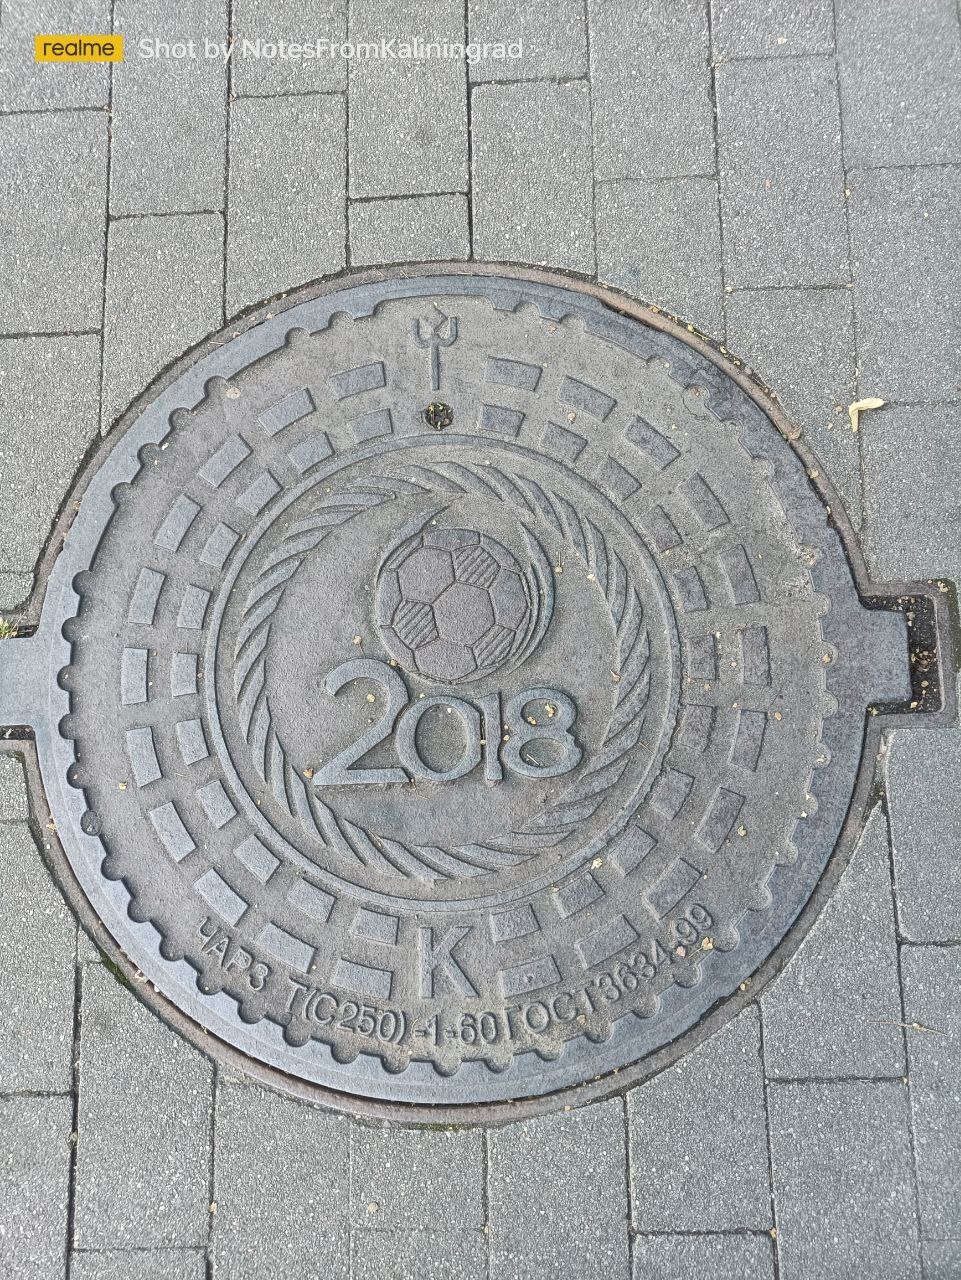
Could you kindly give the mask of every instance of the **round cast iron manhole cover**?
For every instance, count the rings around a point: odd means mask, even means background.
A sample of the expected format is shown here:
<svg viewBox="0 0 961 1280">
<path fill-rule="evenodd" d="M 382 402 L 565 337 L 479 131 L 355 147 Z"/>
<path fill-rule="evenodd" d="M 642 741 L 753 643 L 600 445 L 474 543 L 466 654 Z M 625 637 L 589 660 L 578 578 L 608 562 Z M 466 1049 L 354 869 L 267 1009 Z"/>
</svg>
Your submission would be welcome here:
<svg viewBox="0 0 961 1280">
<path fill-rule="evenodd" d="M 447 271 L 344 282 L 302 294 L 205 345 L 142 398 L 85 479 L 84 495 L 50 574 L 37 635 L 0 645 L 2 719 L 33 726 L 45 793 L 62 846 L 69 893 L 157 989 L 146 996 L 263 1072 L 357 1107 L 457 1108 L 534 1098 L 546 1106 L 641 1076 L 760 967 L 808 901 L 836 845 L 858 784 L 868 707 L 911 698 L 905 617 L 862 605 L 840 537 L 800 458 L 743 379 L 722 369 L 705 346 L 607 294 L 548 277 Z"/>
</svg>

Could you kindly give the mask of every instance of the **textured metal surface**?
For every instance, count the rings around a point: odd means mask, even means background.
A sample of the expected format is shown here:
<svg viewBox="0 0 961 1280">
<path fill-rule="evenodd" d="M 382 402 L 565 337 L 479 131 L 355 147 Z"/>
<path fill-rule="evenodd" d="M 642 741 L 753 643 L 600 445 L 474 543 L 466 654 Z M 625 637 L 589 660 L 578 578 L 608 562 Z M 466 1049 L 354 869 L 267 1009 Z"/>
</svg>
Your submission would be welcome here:
<svg viewBox="0 0 961 1280">
<path fill-rule="evenodd" d="M 868 705 L 898 706 L 911 698 L 905 619 L 861 605 L 839 535 L 799 458 L 757 401 L 695 346 L 564 282 L 482 274 L 393 277 L 306 294 L 230 341 L 213 340 L 133 409 L 113 450 L 95 470 L 51 574 L 37 636 L 0 645 L 0 722 L 33 727 L 48 802 L 73 875 L 106 930 L 174 1006 L 235 1050 L 301 1081 L 362 1099 L 450 1107 L 552 1094 L 643 1061 L 679 1039 L 759 968 L 806 904 L 836 845 L 858 784 Z"/>
</svg>

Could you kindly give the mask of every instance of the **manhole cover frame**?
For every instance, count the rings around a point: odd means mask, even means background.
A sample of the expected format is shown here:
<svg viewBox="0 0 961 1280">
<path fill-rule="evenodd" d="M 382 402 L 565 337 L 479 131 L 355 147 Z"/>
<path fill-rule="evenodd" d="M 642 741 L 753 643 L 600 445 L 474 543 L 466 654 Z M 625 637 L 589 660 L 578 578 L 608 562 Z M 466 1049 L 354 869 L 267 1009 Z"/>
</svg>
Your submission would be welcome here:
<svg viewBox="0 0 961 1280">
<path fill-rule="evenodd" d="M 938 726 L 956 723 L 955 661 L 951 633 L 955 609 L 953 590 L 938 582 L 871 582 L 854 530 L 828 477 L 782 409 L 738 364 L 697 332 L 615 290 L 577 277 L 516 265 L 441 262 L 343 273 L 258 306 L 202 341 L 152 381 L 82 463 L 41 557 L 33 590 L 20 615 L 6 615 L 19 635 L 27 635 L 37 627 L 49 579 L 81 498 L 121 436 L 158 395 L 229 338 L 238 337 L 295 306 L 356 286 L 427 277 L 492 276 L 573 291 L 680 342 L 716 367 L 753 401 L 799 457 L 817 495 L 830 512 L 860 600 L 875 606 L 916 611 L 926 646 L 935 650 L 929 675 L 940 701 L 921 712 L 889 706 L 867 717 L 857 778 L 841 834 L 814 889 L 785 935 L 737 993 L 722 998 L 687 1031 L 641 1060 L 590 1080 L 536 1096 L 509 1101 L 431 1104 L 390 1101 L 335 1090 L 292 1075 L 252 1057 L 207 1030 L 143 977 L 94 911 L 53 828 L 42 783 L 35 739 L 28 735 L 0 738 L 0 749 L 19 753 L 26 763 L 32 827 L 46 861 L 73 912 L 102 953 L 115 964 L 139 999 L 195 1047 L 234 1069 L 287 1094 L 363 1118 L 411 1124 L 500 1124 L 613 1096 L 648 1079 L 683 1057 L 752 1002 L 794 953 L 841 877 L 872 807 L 883 731 L 902 726 Z"/>
</svg>

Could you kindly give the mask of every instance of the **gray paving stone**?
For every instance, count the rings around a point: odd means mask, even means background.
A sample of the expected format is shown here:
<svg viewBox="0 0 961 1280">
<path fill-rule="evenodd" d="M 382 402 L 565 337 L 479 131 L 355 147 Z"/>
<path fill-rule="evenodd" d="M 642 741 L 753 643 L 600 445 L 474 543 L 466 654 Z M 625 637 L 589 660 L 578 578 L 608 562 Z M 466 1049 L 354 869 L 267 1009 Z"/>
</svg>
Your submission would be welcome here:
<svg viewBox="0 0 961 1280">
<path fill-rule="evenodd" d="M 217 1092 L 214 1181 L 215 1212 L 212 1247 L 216 1274 L 231 1277 L 287 1277 L 291 1280 L 312 1280 L 317 1275 L 346 1276 L 348 1272 L 349 1137 L 347 1120 L 252 1086 L 222 1082 Z"/>
<path fill-rule="evenodd" d="M 106 107 L 109 91 L 109 66 L 102 64 L 81 65 L 37 63 L 35 59 L 34 39 L 36 35 L 64 32 L 107 33 L 111 31 L 110 0 L 8 0 L 3 6 L 3 20 L 0 29 L 0 110 L 10 111 L 73 107 Z"/>
<path fill-rule="evenodd" d="M 205 1280 L 205 1256 L 200 1250 L 180 1250 L 158 1249 L 133 1251 L 112 1250 L 101 1252 L 78 1252 L 73 1255 L 71 1265 L 71 1280 Z"/>
<path fill-rule="evenodd" d="M 961 1183 L 957 1176 L 958 1153 L 961 1149 L 961 947 L 924 947 L 904 946 L 901 953 L 910 1090 L 922 1236 L 938 1239 L 961 1238 Z M 913 1023 L 931 1030 L 918 1031 Z"/>
<path fill-rule="evenodd" d="M 445 58 L 397 59 L 359 58 L 351 66 L 349 78 L 349 149 L 350 195 L 358 197 L 466 191 L 467 185 L 467 108 L 466 69 L 463 59 Z M 435 0 L 428 11 L 415 0 L 350 0 L 349 25 L 351 41 L 396 40 L 398 50 L 415 35 L 425 42 L 464 43 L 464 12 L 462 0 Z"/>
<path fill-rule="evenodd" d="M 913 1280 L 920 1275 L 906 1086 L 892 1083 L 834 1082 L 830 1083 L 772 1084 L 769 1089 L 772 1160 L 778 1229 L 777 1243 L 780 1280 L 848 1280 L 852 1276 L 870 1276 L 876 1280 Z"/>
<path fill-rule="evenodd" d="M 343 99 L 335 96 L 297 97 L 235 101 L 231 113 L 230 164 L 227 259 L 227 305 L 229 313 L 323 274 L 335 272 L 345 265 L 346 213 L 345 202 L 345 111 Z"/>
<path fill-rule="evenodd" d="M 818 921 L 784 971 L 762 1000 L 766 1075 L 777 1078 L 903 1077 L 905 1070 L 896 944 L 892 903 L 887 825 L 883 812 L 876 808 L 848 867 Z"/>
<path fill-rule="evenodd" d="M 422 1229 L 443 1225 L 447 1229 L 464 1229 L 484 1226 L 484 1175 L 483 1136 L 480 1131 L 406 1130 L 390 1128 L 378 1129 L 356 1126 L 351 1132 L 351 1217 L 354 1225 Z"/>
<path fill-rule="evenodd" d="M 839 0 L 837 11 L 837 52 L 844 125 L 844 151 L 848 168 L 948 163 L 961 161 L 961 37 L 956 0 L 925 0 L 908 6 L 896 0 Z"/>
<path fill-rule="evenodd" d="M 833 59 L 816 57 L 731 63 L 717 68 L 716 81 L 726 284 L 736 287 L 846 283 L 849 273 L 843 195 L 839 110 Z"/>
<path fill-rule="evenodd" d="M 347 62 L 338 49 L 346 39 L 346 0 L 240 0 L 234 0 L 232 11 L 233 53 L 231 57 L 232 89 L 235 96 L 342 91 L 347 87 Z M 311 44 L 318 39 L 329 42 L 321 49 L 321 57 L 267 57 L 271 44 Z M 251 42 L 245 50 L 244 40 Z"/>
<path fill-rule="evenodd" d="M 726 298 L 727 346 L 732 353 L 746 362 L 776 395 L 793 423 L 802 429 L 805 442 L 815 451 L 827 475 L 833 482 L 854 525 L 860 524 L 861 515 L 860 437 L 851 431 L 847 407 L 856 397 L 851 290 L 841 289 L 772 289 L 739 291 Z"/>
<path fill-rule="evenodd" d="M 490 1241 L 490 1280 L 574 1280 L 628 1280 L 630 1272 L 629 1239 L 626 1223 L 615 1225 L 604 1223 L 587 1232 L 568 1222 L 558 1222 L 550 1226 L 540 1224 L 532 1228 L 501 1231 L 493 1226 Z"/>
<path fill-rule="evenodd" d="M 571 1226 L 588 1232 L 605 1223 L 617 1227 L 627 1219 L 623 1104 L 618 1099 L 566 1113 L 558 1113 L 489 1132 L 489 1203 L 492 1229 L 519 1229 L 568 1221 Z M 530 1203 L 530 1189 L 536 1185 L 539 1191 L 537 1206 Z"/>
<path fill-rule="evenodd" d="M 58 1280 L 66 1275 L 66 1258 L 70 1135 L 72 1119 L 72 1106 L 70 1098 L 17 1097 L 0 1099 L 0 1274 L 16 1280 Z"/>
<path fill-rule="evenodd" d="M 961 846 L 961 734 L 955 729 L 934 729 L 921 733 L 902 732 L 894 735 L 887 762 L 887 784 L 894 858 L 897 914 L 902 935 L 915 942 L 961 941 L 961 879 L 957 871 L 957 854 Z"/>
<path fill-rule="evenodd" d="M 223 307 L 223 220 L 221 214 L 134 218 L 111 222 L 109 232 L 104 348 L 102 423 L 104 430 L 164 367 L 221 324 Z"/>
<path fill-rule="evenodd" d="M 461 195 L 448 195 L 385 199 L 352 203 L 349 212 L 351 262 L 356 266 L 387 262 L 467 259 L 470 255 L 467 198 Z"/>
<path fill-rule="evenodd" d="M 923 1280 L 961 1280 L 961 1231 L 957 1239 L 921 1242 Z"/>
<path fill-rule="evenodd" d="M 480 1231 L 469 1232 L 357 1230 L 352 1234 L 351 1249 L 352 1274 L 359 1277 L 373 1276 L 380 1280 L 488 1280 L 488 1244 L 486 1235 Z"/>
<path fill-rule="evenodd" d="M 0 570 L 0 610 L 17 611 L 26 600 L 30 593 L 33 581 L 32 575 L 12 573 Z"/>
<path fill-rule="evenodd" d="M 28 332 L 67 332 L 99 328 L 101 322 L 107 143 L 107 113 L 66 111 L 49 114 L 0 115 L 0 153 L 4 158 L 4 180 L 0 189 L 0 220 L 6 230 L 0 240 L 0 333 L 13 334 Z"/>
<path fill-rule="evenodd" d="M 865 482 L 864 550 L 869 564 L 877 576 L 891 578 L 929 578 L 943 576 L 961 582 L 961 457 L 956 443 L 961 440 L 961 405 L 906 406 L 892 405 L 862 416 L 860 430 Z"/>
<path fill-rule="evenodd" d="M 589 0 L 595 155 L 597 179 L 670 177 L 711 174 L 716 170 L 709 65 L 707 6 L 699 0 L 651 0 L 641 6 L 629 0 Z"/>
<path fill-rule="evenodd" d="M 21 574 L 31 573 L 79 463 L 98 435 L 100 341 L 97 336 L 0 339 L 0 429 L 0 564 Z"/>
<path fill-rule="evenodd" d="M 0 1091 L 69 1092 L 72 1082 L 72 1054 L 75 976 L 74 972 L 75 922 L 63 899 L 46 872 L 28 827 L 24 824 L 0 824 L 0 936 L 3 940 L 4 963 L 0 968 Z"/>
<path fill-rule="evenodd" d="M 528 84 L 479 86 L 472 95 L 474 253 L 478 258 L 546 264 L 592 273 L 595 266 L 591 169 L 590 96 L 585 84 Z"/>
<path fill-rule="evenodd" d="M 585 10 L 582 0 L 488 0 L 468 0 L 468 30 L 471 43 L 482 45 L 522 41 L 523 57 L 516 59 L 482 57 L 470 63 L 469 74 L 472 81 L 496 81 L 541 78 L 573 78 L 587 75 L 587 28 Z"/>
<path fill-rule="evenodd" d="M 577 1276 L 580 1280 L 620 1280 L 629 1273 L 623 1103 L 616 1099 L 568 1113 L 562 1113 L 494 1130 L 489 1135 L 489 1201 L 492 1279 Z"/>
<path fill-rule="evenodd" d="M 860 387 L 863 394 L 878 394 L 889 400 L 928 401 L 961 397 L 961 272 L 956 251 L 957 229 L 961 215 L 961 170 L 954 168 L 860 171 L 849 176 L 854 302 L 860 361 Z"/>
<path fill-rule="evenodd" d="M 0 753 L 0 820 L 5 822 L 21 820 L 29 818 L 29 811 L 24 766 L 20 757 L 13 754 Z"/>
<path fill-rule="evenodd" d="M 834 17 L 832 0 L 762 0 L 712 0 L 712 41 L 715 60 L 720 61 L 741 57 L 794 57 L 799 55 L 832 53 L 834 46 Z"/>
<path fill-rule="evenodd" d="M 98 1250 L 127 1247 L 204 1246 L 209 1215 L 211 1072 L 209 1062 L 168 1029 L 128 991 L 105 965 L 95 964 L 84 969 L 82 984 L 80 1078 L 74 1238 L 77 1248 Z"/>
<path fill-rule="evenodd" d="M 691 1231 L 763 1230 L 771 1227 L 770 1190 L 758 1012 L 752 1006 L 677 1064 L 628 1096 L 632 1216 L 633 1226 L 639 1233 Z"/>
<path fill-rule="evenodd" d="M 628 181 L 596 185 L 597 257 L 599 278 L 689 321 L 708 334 L 723 337 L 723 296 L 717 182 L 712 176 L 647 181 Z"/>
<path fill-rule="evenodd" d="M 224 196 L 226 68 L 222 58 L 204 58 L 204 41 L 226 41 L 226 3 L 216 0 L 115 0 L 114 19 L 116 30 L 129 33 L 125 61 L 114 68 L 112 100 L 110 202 L 111 214 L 184 212 L 223 209 Z M 196 58 L 141 57 L 140 40 L 157 40 L 169 43 L 195 41 Z"/>
<path fill-rule="evenodd" d="M 633 1256 L 633 1280 L 676 1280 L 680 1277 L 694 1277 L 715 1280 L 775 1280 L 773 1243 L 767 1235 L 687 1235 L 639 1236 L 635 1238 Z"/>
</svg>

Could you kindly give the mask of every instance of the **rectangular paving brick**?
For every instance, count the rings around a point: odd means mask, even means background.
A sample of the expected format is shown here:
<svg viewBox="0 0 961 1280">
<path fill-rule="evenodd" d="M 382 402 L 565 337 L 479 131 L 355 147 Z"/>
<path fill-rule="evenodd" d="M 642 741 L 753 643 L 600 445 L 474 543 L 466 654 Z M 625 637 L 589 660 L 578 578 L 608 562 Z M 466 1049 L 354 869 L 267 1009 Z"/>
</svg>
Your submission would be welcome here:
<svg viewBox="0 0 961 1280">
<path fill-rule="evenodd" d="M 858 337 L 861 392 L 893 400 L 926 401 L 961 397 L 961 278 L 957 248 L 957 230 L 961 216 L 961 170 L 954 168 L 859 171 L 849 176 L 855 318 Z"/>
<path fill-rule="evenodd" d="M 468 29 L 470 44 L 478 46 L 508 46 L 520 41 L 523 51 L 521 57 L 479 56 L 468 65 L 471 81 L 497 81 L 542 78 L 575 78 L 587 75 L 587 24 L 583 0 L 527 0 L 521 6 L 508 0 L 468 0 Z"/>
<path fill-rule="evenodd" d="M 341 96 L 295 97 L 235 101 L 231 111 L 230 162 L 227 257 L 227 309 L 232 313 L 254 302 L 344 266 L 346 233 L 345 184 L 345 109 Z"/>
<path fill-rule="evenodd" d="M 942 575 L 957 581 L 961 578 L 961 504 L 957 500 L 961 478 L 961 405 L 891 406 L 862 415 L 860 431 L 865 481 L 864 549 L 870 569 L 880 578 L 925 579 Z"/>
<path fill-rule="evenodd" d="M 0 153 L 4 158 L 4 180 L 0 194 L 0 217 L 5 233 L 0 239 L 0 333 L 9 334 L 28 332 L 67 332 L 100 328 L 103 291 L 103 240 L 106 201 L 107 119 L 105 113 L 64 111 L 51 114 L 0 115 Z"/>
<path fill-rule="evenodd" d="M 672 1235 L 635 1237 L 633 1253 L 633 1280 L 677 1280 L 681 1277 L 711 1277 L 726 1280 L 775 1280 L 773 1243 L 768 1235 L 735 1235 Z"/>
<path fill-rule="evenodd" d="M 762 7 L 754 0 L 711 0 L 712 42 L 715 60 L 720 62 L 735 58 L 795 57 L 799 55 L 832 53 L 834 46 L 834 17 L 832 0 L 767 0 Z"/>
<path fill-rule="evenodd" d="M 114 68 L 111 126 L 110 208 L 112 214 L 185 212 L 223 209 L 224 196 L 226 70 L 223 58 L 205 58 L 205 39 L 217 44 L 226 40 L 226 2 L 180 4 L 173 0 L 115 0 L 115 29 L 129 34 L 125 60 Z M 141 56 L 140 41 L 194 44 L 196 57 Z"/>
<path fill-rule="evenodd" d="M 851 430 L 847 407 L 855 398 L 855 364 L 851 293 L 850 289 L 770 289 L 737 291 L 725 299 L 728 350 L 748 364 L 777 397 L 793 424 L 802 429 L 802 438 L 814 450 L 826 474 L 838 490 L 847 514 L 856 526 L 860 524 L 862 502 L 859 436 Z"/>
<path fill-rule="evenodd" d="M 555 265 L 592 274 L 595 266 L 590 127 L 590 98 L 586 84 L 529 84 L 477 86 L 472 95 L 474 253 L 479 258 Z"/>
<path fill-rule="evenodd" d="M 477 1130 L 465 1131 L 378 1129 L 356 1126 L 351 1132 L 351 1218 L 354 1225 L 415 1230 L 443 1225 L 446 1230 L 484 1226 L 484 1173 L 483 1134 Z"/>
<path fill-rule="evenodd" d="M 846 283 L 849 275 L 838 101 L 833 58 L 814 57 L 730 63 L 717 68 L 716 83 L 726 284 L 736 287 Z"/>
<path fill-rule="evenodd" d="M 97 336 L 0 339 L 0 386 L 17 390 L 0 398 L 0 528 L 0 562 L 5 568 L 30 575 L 78 465 L 98 433 L 100 341 Z"/>
<path fill-rule="evenodd" d="M 111 222 L 109 232 L 104 348 L 102 423 L 104 430 L 166 365 L 221 324 L 223 307 L 223 220 L 221 214 L 131 218 Z"/>
<path fill-rule="evenodd" d="M 470 254 L 467 196 L 451 195 L 391 198 L 351 203 L 349 213 L 351 263 L 356 266 L 385 262 L 467 259 Z"/>
<path fill-rule="evenodd" d="M 598 183 L 596 188 L 597 266 L 599 278 L 692 323 L 710 335 L 723 337 L 723 296 L 717 182 L 712 176 L 673 179 Z"/>
<path fill-rule="evenodd" d="M 896 943 L 892 903 L 887 825 L 883 812 L 876 808 L 846 871 L 820 917 L 781 976 L 767 991 L 762 1001 L 765 1065 L 768 1076 L 788 1078 L 815 1077 L 903 1077 L 905 1069 Z"/>
<path fill-rule="evenodd" d="M 490 1239 L 490 1280 L 566 1280 L 575 1277 L 579 1280 L 629 1280 L 630 1272 L 628 1231 L 625 1223 L 615 1226 L 605 1223 L 588 1230 L 568 1220 L 509 1232 L 500 1232 L 494 1226 Z"/>
<path fill-rule="evenodd" d="M 355 1230 L 351 1240 L 352 1274 L 358 1277 L 375 1277 L 379 1280 L 465 1280 L 488 1280 L 488 1239 L 483 1232 Z"/>
<path fill-rule="evenodd" d="M 887 784 L 894 858 L 897 911 L 901 933 L 915 942 L 961 941 L 961 882 L 948 851 L 961 849 L 961 736 L 956 729 L 937 729 L 922 733 L 900 732 L 894 735 L 887 762 Z"/>
<path fill-rule="evenodd" d="M 24 765 L 20 757 L 13 754 L 0 753 L 0 821 L 7 822 L 28 819 L 29 813 Z"/>
<path fill-rule="evenodd" d="M 670 1069 L 628 1095 L 632 1217 L 634 1227 L 639 1233 L 691 1231 L 763 1230 L 771 1228 L 770 1189 L 758 1012 L 753 1006 Z"/>
<path fill-rule="evenodd" d="M 849 1280 L 853 1276 L 870 1276 L 875 1280 L 918 1280 L 919 1254 L 910 1145 L 907 1088 L 901 1083 L 835 1082 L 831 1083 L 772 1084 L 769 1089 L 772 1161 L 778 1230 L 779 1280 Z"/>
<path fill-rule="evenodd" d="M 230 61 L 232 93 L 237 96 L 342 91 L 347 87 L 347 62 L 339 48 L 346 39 L 346 0 L 326 0 L 322 9 L 307 8 L 297 0 L 234 0 L 232 10 L 233 50 Z M 280 46 L 302 46 L 301 56 L 280 56 Z M 314 47 L 313 55 L 304 53 L 303 46 Z M 318 52 L 315 45 L 318 40 L 324 42 Z"/>
<path fill-rule="evenodd" d="M 4 940 L 4 962 L 0 969 L 0 1091 L 68 1092 L 71 1087 L 75 981 L 74 964 L 76 926 L 60 892 L 52 885 L 27 825 L 2 822 L 0 826 L 0 882 L 4 886 L 0 901 L 0 935 Z"/>
<path fill-rule="evenodd" d="M 234 1083 L 221 1083 L 217 1093 L 214 1188 L 217 1211 L 213 1224 L 213 1252 L 216 1273 L 231 1276 L 284 1275 L 303 1280 L 315 1275 L 346 1276 L 348 1269 L 349 1126 L 347 1120 L 262 1089 Z"/>
<path fill-rule="evenodd" d="M 85 1249 L 204 1246 L 209 1216 L 211 1064 L 148 1011 L 104 964 L 87 965 L 82 980 L 79 1112 L 74 1229 L 76 1246 Z"/>
<path fill-rule="evenodd" d="M 17 1097 L 0 1099 L 0 1215 L 0 1274 L 14 1280 L 59 1280 L 66 1275 L 68 1192 L 72 1106 L 70 1098 Z"/>
<path fill-rule="evenodd" d="M 961 37 L 956 0 L 930 0 L 908 5 L 892 0 L 839 0 L 837 7 L 837 52 L 843 113 L 845 161 L 850 168 L 961 162 Z"/>
<path fill-rule="evenodd" d="M 26 600 L 32 588 L 32 575 L 13 573 L 0 569 L 0 610 L 12 611 L 18 609 Z"/>
<path fill-rule="evenodd" d="M 204 1280 L 206 1273 L 206 1261 L 204 1253 L 198 1250 L 157 1249 L 131 1251 L 113 1250 L 101 1252 L 75 1252 L 71 1261 L 71 1280 Z"/>
<path fill-rule="evenodd" d="M 357 197 L 466 191 L 468 153 L 466 67 L 463 58 L 405 58 L 399 55 L 392 58 L 360 57 L 351 65 L 349 80 L 349 147 L 350 195 Z M 352 0 L 349 11 L 349 35 L 353 42 L 396 41 L 391 47 L 397 52 L 415 36 L 425 43 L 451 44 L 464 42 L 464 9 L 461 0 L 435 0 L 428 11 L 411 0 Z"/>
<path fill-rule="evenodd" d="M 623 1102 L 615 1100 L 567 1113 L 562 1113 L 494 1130 L 489 1135 L 489 1200 L 492 1280 L 539 1276 L 570 1275 L 589 1280 L 624 1280 L 629 1271 Z"/>
<path fill-rule="evenodd" d="M 938 1239 L 961 1239 L 961 1181 L 956 1175 L 961 1139 L 961 947 L 924 947 L 904 946 L 901 952 L 909 1076 L 922 1236 Z"/>
<path fill-rule="evenodd" d="M 922 1272 L 923 1280 L 957 1280 L 961 1275 L 961 1228 L 959 1228 L 957 1238 L 940 1241 L 930 1241 L 922 1240 Z"/>
<path fill-rule="evenodd" d="M 699 0 L 652 0 L 640 6 L 629 0 L 589 0 L 595 154 L 598 179 L 671 177 L 710 174 L 716 171 L 709 59 L 707 6 Z"/>
<path fill-rule="evenodd" d="M 35 62 L 35 35 L 64 32 L 107 33 L 111 31 L 111 8 L 109 0 L 7 0 L 3 6 L 0 28 L 0 111 L 16 111 L 74 107 L 106 107 L 109 94 L 109 66 L 105 64 L 56 64 Z"/>
</svg>

